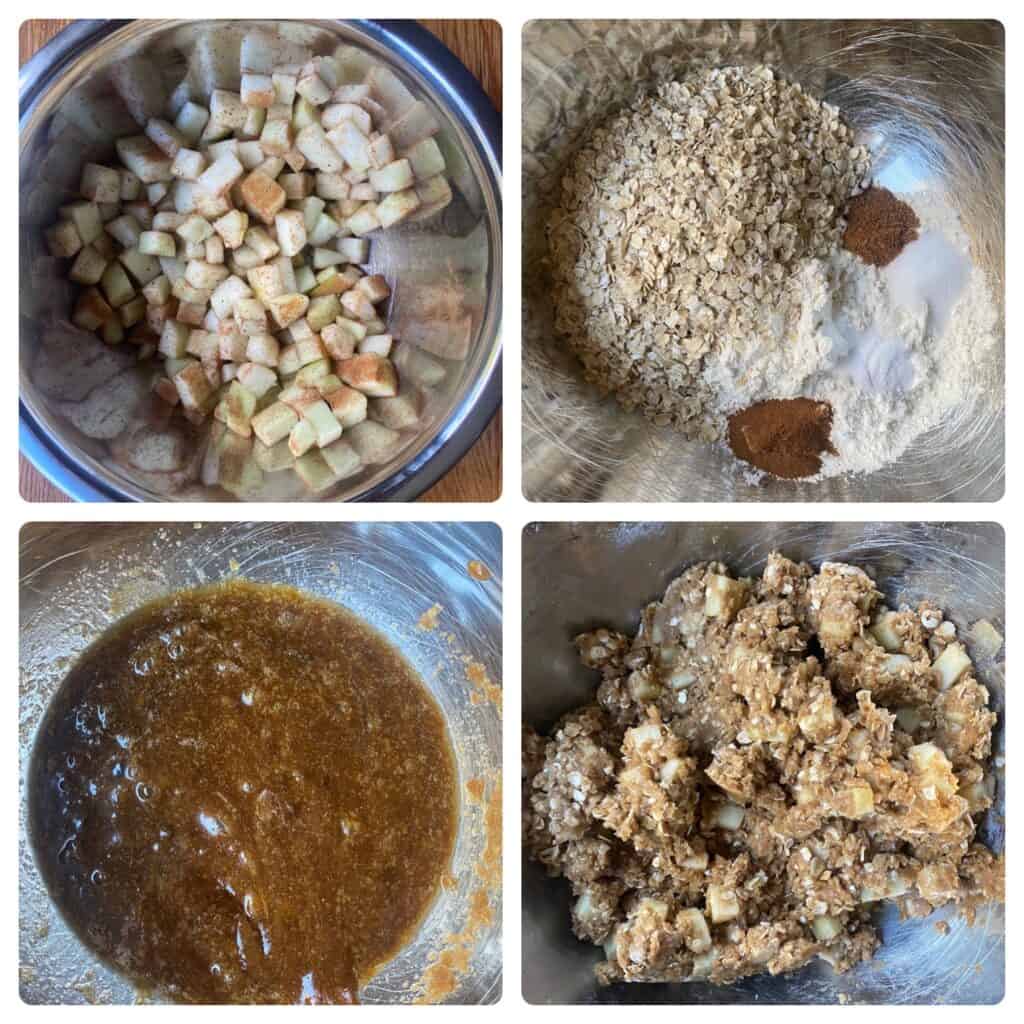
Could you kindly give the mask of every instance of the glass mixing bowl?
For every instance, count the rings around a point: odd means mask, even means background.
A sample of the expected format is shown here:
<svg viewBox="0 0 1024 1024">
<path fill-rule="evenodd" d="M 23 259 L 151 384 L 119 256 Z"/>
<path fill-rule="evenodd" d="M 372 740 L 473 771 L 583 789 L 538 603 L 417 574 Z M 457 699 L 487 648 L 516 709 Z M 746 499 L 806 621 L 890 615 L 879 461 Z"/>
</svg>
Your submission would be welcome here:
<svg viewBox="0 0 1024 1024">
<path fill-rule="evenodd" d="M 92 336 L 74 331 L 74 357 L 58 385 L 42 390 L 32 371 L 43 338 L 58 330 L 66 338 L 74 288 L 65 280 L 66 266 L 50 257 L 41 232 L 76 191 L 83 162 L 111 160 L 114 138 L 139 132 L 136 116 L 161 116 L 171 92 L 186 76 L 199 96 L 217 87 L 238 90 L 240 41 L 252 29 L 271 33 L 289 61 L 355 47 L 365 68 L 380 64 L 394 72 L 434 113 L 455 197 L 446 211 L 418 225 L 405 225 L 372 237 L 370 273 L 384 273 L 395 288 L 390 312 L 402 316 L 403 293 L 440 284 L 460 296 L 461 314 L 471 319 L 471 346 L 465 362 L 445 361 L 446 378 L 426 394 L 420 422 L 384 464 L 372 466 L 317 497 L 329 499 L 414 499 L 448 471 L 479 436 L 500 403 L 501 223 L 499 117 L 477 82 L 438 40 L 413 22 L 237 21 L 77 21 L 26 62 L 20 73 L 20 434 L 22 451 L 49 480 L 78 500 L 233 500 L 226 490 L 201 483 L 201 451 L 191 445 L 171 462 L 158 462 L 118 440 L 86 436 L 71 420 L 80 400 L 105 404 L 104 384 L 110 387 L 112 405 L 140 397 L 109 382 L 135 361 L 129 345 L 109 349 Z M 293 472 L 269 473 L 248 500 L 313 500 Z"/>
<path fill-rule="evenodd" d="M 774 523 L 599 524 L 577 523 L 528 525 L 523 539 L 523 720 L 544 732 L 563 714 L 594 697 L 595 674 L 582 666 L 571 641 L 578 632 L 603 626 L 635 633 L 643 606 L 660 597 L 678 573 L 696 561 L 721 560 L 739 575 L 760 573 L 772 550 L 818 565 L 824 560 L 846 560 L 871 572 L 891 606 L 932 597 L 964 636 L 967 626 L 985 618 L 1005 636 L 1005 550 L 1003 532 L 996 524 Z M 1004 907 L 984 906 L 971 926 L 962 918 L 940 910 L 927 919 L 901 921 L 890 907 L 879 919 L 883 943 L 874 960 L 839 976 L 821 961 L 792 974 L 750 978 L 729 987 L 704 983 L 597 986 L 591 969 L 602 957 L 595 947 L 575 940 L 570 928 L 568 885 L 530 862 L 523 867 L 523 993 L 530 1003 L 660 1003 L 713 1004 L 878 1003 L 965 1004 L 998 1002 L 1004 994 Z M 988 687 L 999 720 L 993 740 L 998 765 L 1005 754 L 1005 683 L 1003 654 L 983 658 L 973 651 L 980 680 Z M 1005 777 L 997 767 L 995 804 L 982 820 L 981 838 L 994 851 L 1004 850 Z M 951 931 L 944 936 L 934 927 L 937 919 L 945 919 Z"/>
<path fill-rule="evenodd" d="M 973 400 L 917 439 L 897 461 L 869 475 L 849 475 L 812 483 L 774 479 L 751 485 L 744 467 L 727 448 L 686 442 L 672 429 L 654 428 L 583 383 L 580 366 L 555 333 L 544 227 L 558 193 L 564 167 L 592 128 L 657 81 L 684 73 L 693 63 L 738 64 L 769 63 L 839 108 L 874 151 L 874 174 L 881 184 L 902 192 L 928 187 L 949 197 L 970 236 L 974 261 L 986 270 L 1000 311 L 1003 303 L 1004 173 L 1004 35 L 1000 24 L 979 22 L 630 21 L 536 21 L 525 27 L 523 43 L 523 486 L 527 498 L 539 501 L 997 501 L 1004 487 L 1004 384 L 1002 354 L 974 365 Z"/>
<path fill-rule="evenodd" d="M 234 576 L 265 583 L 284 583 L 344 605 L 388 637 L 418 671 L 445 715 L 457 763 L 461 804 L 451 871 L 456 886 L 442 888 L 412 941 L 359 993 L 364 1003 L 400 1003 L 434 999 L 455 1004 L 496 1002 L 501 979 L 501 709 L 495 686 L 501 683 L 501 540 L 498 528 L 489 524 L 412 523 L 316 524 L 249 523 L 189 524 L 29 524 L 21 535 L 20 848 L 20 975 L 22 999 L 30 1003 L 125 1003 L 139 998 L 130 982 L 93 954 L 53 906 L 37 867 L 26 814 L 25 775 L 37 730 L 47 707 L 76 658 L 113 623 L 145 602 L 178 590 Z M 443 606 L 435 629 L 419 628 L 418 620 L 434 603 Z M 464 785 L 470 778 L 485 780 L 483 800 L 467 795 Z M 479 582 L 466 567 L 477 560 L 490 569 L 491 579 Z M 447 985 L 448 963 L 464 961 L 466 970 L 454 970 Z M 489 917 L 479 911 L 481 899 L 490 910 Z"/>
</svg>

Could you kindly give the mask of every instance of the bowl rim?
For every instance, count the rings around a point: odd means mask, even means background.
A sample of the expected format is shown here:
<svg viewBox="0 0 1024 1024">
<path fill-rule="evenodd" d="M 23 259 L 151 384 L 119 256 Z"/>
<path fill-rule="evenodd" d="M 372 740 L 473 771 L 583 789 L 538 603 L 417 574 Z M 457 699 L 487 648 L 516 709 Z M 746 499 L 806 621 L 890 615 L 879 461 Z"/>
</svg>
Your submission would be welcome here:
<svg viewBox="0 0 1024 1024">
<path fill-rule="evenodd" d="M 475 77 L 439 39 L 412 19 L 332 19 L 351 27 L 402 59 L 436 88 L 449 116 L 460 125 L 477 152 L 495 207 L 493 258 L 489 273 L 493 313 L 492 356 L 432 439 L 417 454 L 388 477 L 350 499 L 354 501 L 414 501 L 454 467 L 481 435 L 502 404 L 502 258 L 503 254 L 502 139 L 500 114 Z M 45 479 L 73 500 L 81 502 L 155 502 L 169 499 L 154 495 L 144 496 L 122 491 L 77 460 L 48 430 L 19 394 L 19 450 Z M 46 88 L 66 67 L 101 39 L 133 23 L 133 19 L 83 19 L 74 21 L 46 43 L 19 69 L 19 137 Z"/>
</svg>

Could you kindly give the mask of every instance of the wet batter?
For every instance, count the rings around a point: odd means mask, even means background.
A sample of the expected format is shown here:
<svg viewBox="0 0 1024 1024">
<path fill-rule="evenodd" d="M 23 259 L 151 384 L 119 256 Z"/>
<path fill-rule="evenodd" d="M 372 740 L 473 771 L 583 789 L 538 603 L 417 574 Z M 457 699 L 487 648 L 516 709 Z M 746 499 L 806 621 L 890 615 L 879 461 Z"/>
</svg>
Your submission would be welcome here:
<svg viewBox="0 0 1024 1024">
<path fill-rule="evenodd" d="M 287 588 L 232 582 L 188 592 L 146 606 L 119 623 L 84 654 L 51 704 L 29 769 L 32 828 L 41 869 L 59 906 L 91 946 L 146 988 L 189 1002 L 347 1003 L 355 1001 L 359 987 L 407 942 L 434 896 L 451 857 L 457 804 L 454 763 L 442 714 L 411 667 L 377 632 L 343 609 Z"/>
</svg>

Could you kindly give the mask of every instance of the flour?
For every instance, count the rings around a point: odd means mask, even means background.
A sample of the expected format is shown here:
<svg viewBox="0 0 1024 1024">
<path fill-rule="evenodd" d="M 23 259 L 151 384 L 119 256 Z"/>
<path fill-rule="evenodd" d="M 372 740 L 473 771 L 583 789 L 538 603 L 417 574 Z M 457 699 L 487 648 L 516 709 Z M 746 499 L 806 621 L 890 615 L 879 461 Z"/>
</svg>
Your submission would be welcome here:
<svg viewBox="0 0 1024 1024">
<path fill-rule="evenodd" d="M 833 410 L 832 442 L 839 455 L 824 457 L 820 478 L 853 472 L 871 472 L 899 458 L 920 435 L 931 429 L 969 399 L 977 377 L 975 368 L 996 344 L 997 310 L 983 272 L 971 263 L 968 240 L 948 202 L 933 194 L 916 193 L 899 197 L 913 207 L 921 223 L 920 236 L 884 269 L 867 265 L 842 248 L 824 259 L 805 260 L 789 287 L 783 304 L 769 316 L 763 330 L 740 344 L 725 345 L 705 358 L 704 376 L 723 412 L 730 413 L 762 400 L 805 396 L 830 403 Z"/>
</svg>

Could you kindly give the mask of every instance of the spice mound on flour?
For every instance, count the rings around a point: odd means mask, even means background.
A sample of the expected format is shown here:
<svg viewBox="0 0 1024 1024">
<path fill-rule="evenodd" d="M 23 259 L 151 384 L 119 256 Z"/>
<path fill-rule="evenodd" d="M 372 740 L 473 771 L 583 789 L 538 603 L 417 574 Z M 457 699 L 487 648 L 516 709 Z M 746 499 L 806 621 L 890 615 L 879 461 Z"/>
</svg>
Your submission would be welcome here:
<svg viewBox="0 0 1024 1024">
<path fill-rule="evenodd" d="M 630 409 L 639 409 L 658 426 L 673 425 L 689 437 L 716 441 L 725 427 L 700 371 L 706 354 L 758 331 L 767 310 L 781 305 L 787 282 L 805 259 L 825 256 L 840 244 L 840 210 L 865 179 L 869 158 L 837 111 L 764 66 L 703 69 L 661 86 L 592 132 L 564 173 L 560 200 L 547 224 L 556 326 L 583 364 L 586 379 Z"/>
<path fill-rule="evenodd" d="M 830 439 L 833 412 L 830 405 L 807 398 L 796 398 L 785 400 L 771 400 L 759 402 L 729 417 L 728 436 L 731 449 L 738 458 L 760 469 L 785 479 L 796 479 L 816 475 L 821 469 L 823 453 L 836 454 Z"/>
<path fill-rule="evenodd" d="M 906 246 L 917 239 L 920 222 L 913 209 L 885 188 L 871 187 L 851 199 L 845 211 L 847 226 L 843 236 L 843 246 L 868 264 L 879 267 L 887 266 L 901 253 Z"/>
</svg>

